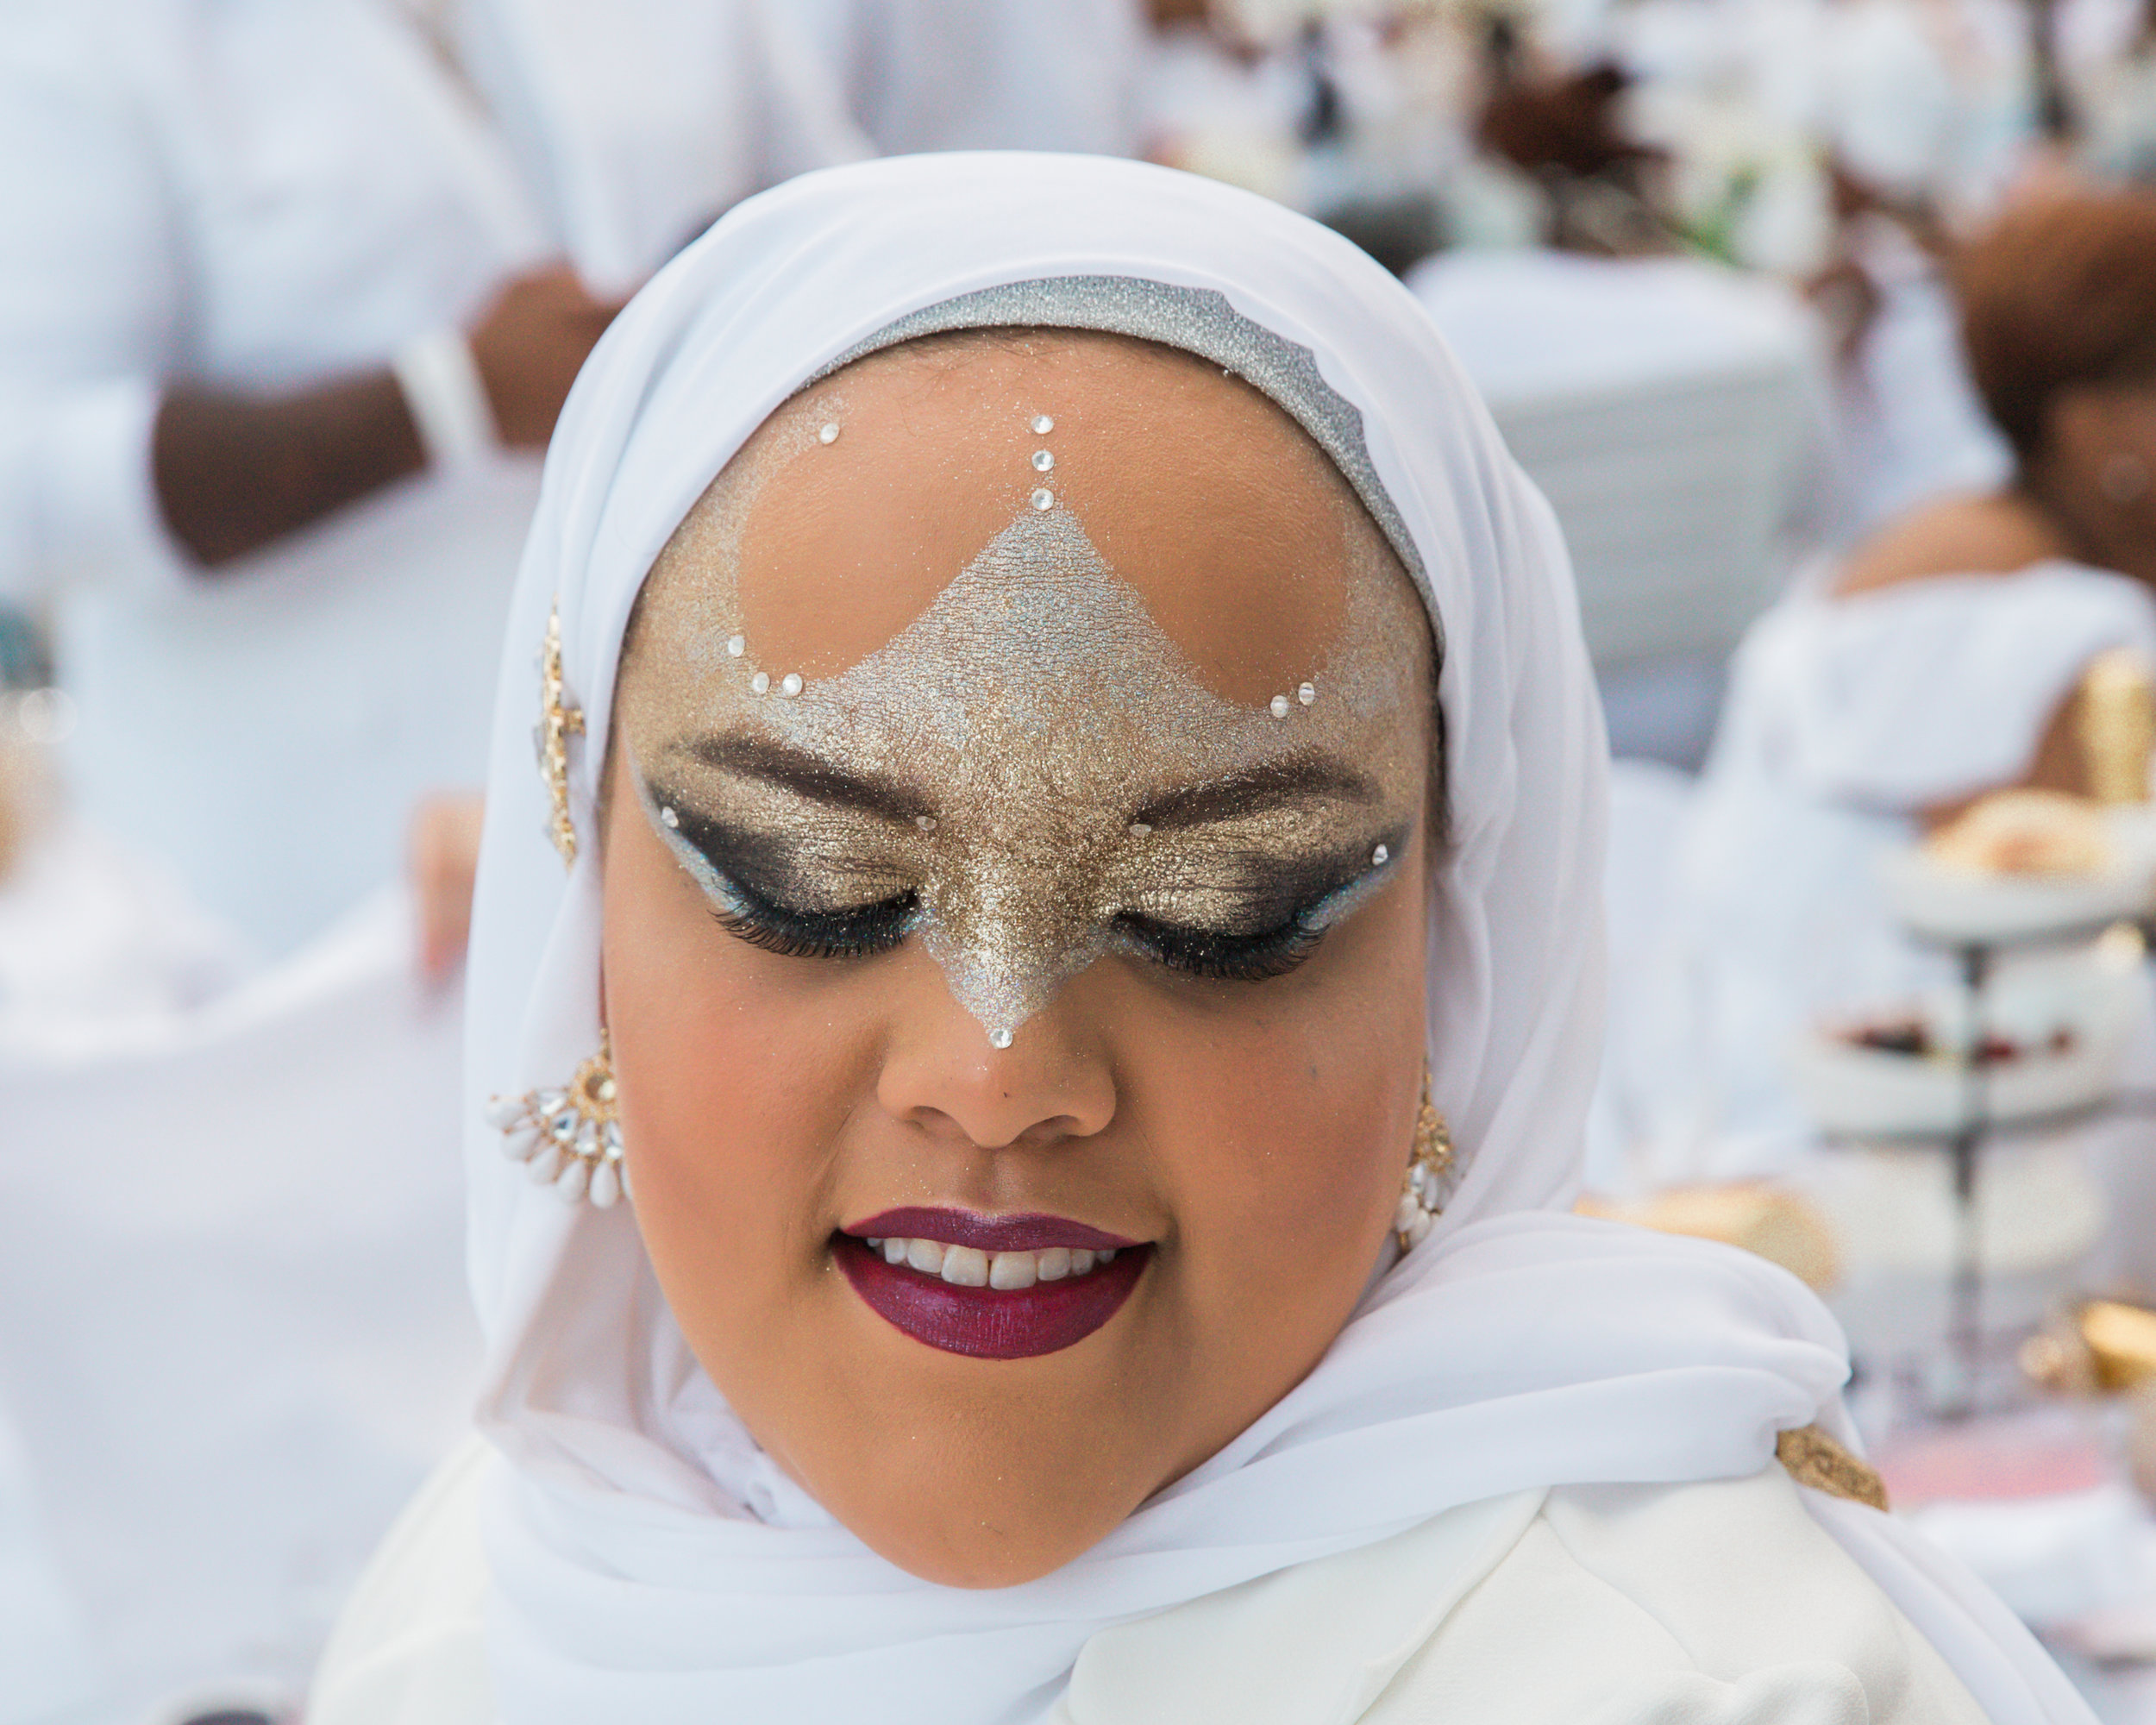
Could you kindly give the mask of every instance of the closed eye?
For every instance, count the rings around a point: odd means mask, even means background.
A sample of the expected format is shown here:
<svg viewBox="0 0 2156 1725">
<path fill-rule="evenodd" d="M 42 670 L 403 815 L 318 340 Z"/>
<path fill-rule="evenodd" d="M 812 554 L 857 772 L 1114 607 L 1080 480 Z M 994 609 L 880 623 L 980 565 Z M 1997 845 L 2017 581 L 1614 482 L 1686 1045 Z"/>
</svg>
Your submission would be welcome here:
<svg viewBox="0 0 2156 1725">
<path fill-rule="evenodd" d="M 1166 967 L 1202 978 L 1232 981 L 1263 981 L 1296 969 L 1315 951 L 1327 929 L 1313 922 L 1306 912 L 1299 912 L 1286 922 L 1257 934 L 1229 934 L 1174 925 L 1129 912 L 1117 917 L 1115 926 L 1150 957 Z"/>
<path fill-rule="evenodd" d="M 762 950 L 791 957 L 859 958 L 889 951 L 902 943 L 919 921 L 919 894 L 912 889 L 883 900 L 835 911 L 808 911 L 783 905 L 738 879 L 721 875 L 724 894 L 711 915 L 727 932 Z"/>
<path fill-rule="evenodd" d="M 664 800 L 663 806 L 673 819 L 657 823 L 667 843 L 712 901 L 712 915 L 723 928 L 754 946 L 787 957 L 843 958 L 870 957 L 899 945 L 920 919 L 920 894 L 914 888 L 850 905 L 811 907 L 792 902 L 783 890 L 768 883 L 768 875 L 783 873 L 788 848 L 734 832 L 678 800 Z"/>
<path fill-rule="evenodd" d="M 1165 967 L 1209 980 L 1257 982 L 1286 974 L 1312 957 L 1330 930 L 1354 911 L 1394 868 L 1403 844 L 1397 837 L 1385 848 L 1386 862 L 1370 862 L 1304 895 L 1285 919 L 1255 932 L 1231 932 L 1183 924 L 1128 910 L 1117 916 L 1114 927 L 1131 944 Z"/>
</svg>

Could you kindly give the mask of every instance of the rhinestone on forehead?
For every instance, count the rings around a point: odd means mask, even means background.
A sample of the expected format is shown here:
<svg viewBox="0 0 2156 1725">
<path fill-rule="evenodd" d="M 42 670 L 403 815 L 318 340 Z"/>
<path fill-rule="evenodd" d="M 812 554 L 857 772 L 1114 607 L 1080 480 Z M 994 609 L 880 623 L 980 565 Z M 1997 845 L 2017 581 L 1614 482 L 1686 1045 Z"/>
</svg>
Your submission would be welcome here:
<svg viewBox="0 0 2156 1725">
<path fill-rule="evenodd" d="M 1052 470 L 1055 466 L 1055 457 L 1050 450 L 1044 448 L 1035 452 L 1031 458 L 1031 464 L 1036 470 L 1044 474 Z"/>
<path fill-rule="evenodd" d="M 1370 456 L 1361 412 L 1327 382 L 1313 351 L 1244 317 L 1221 292 L 1127 276 L 1068 276 L 1006 283 L 962 294 L 904 316 L 836 357 L 806 381 L 812 385 L 869 354 L 927 335 L 957 329 L 1012 327 L 1102 330 L 1149 340 L 1207 359 L 1267 396 L 1300 425 L 1326 453 L 1363 503 L 1426 602 L 1440 668 L 1445 659 L 1445 620 L 1437 613 L 1422 556 Z M 1032 423 L 1037 436 L 1054 429 L 1050 417 L 1041 413 Z"/>
<path fill-rule="evenodd" d="M 832 444 L 839 438 L 841 427 L 835 422 L 827 422 L 821 426 L 818 434 L 819 442 L 825 445 Z"/>
<path fill-rule="evenodd" d="M 1087 840 L 1085 800 L 1059 800 L 1024 825 L 1011 825 L 995 780 L 1006 756 L 998 740 L 1023 738 L 1025 750 L 1051 754 L 1081 732 L 1079 779 L 1103 756 L 1131 751 L 1134 727 L 1152 743 L 1188 733 L 1196 753 L 1232 772 L 1240 760 L 1274 752 L 1305 684 L 1238 708 L 1172 672 L 1188 673 L 1134 594 L 1090 543 L 1068 499 L 1045 486 L 1018 493 L 1018 518 L 893 640 L 846 670 L 802 681 L 798 699 L 762 703 L 760 721 L 811 751 L 902 775 L 950 756 L 932 789 L 949 825 L 921 814 L 906 822 L 918 831 L 898 870 L 921 869 L 923 950 L 943 970 L 953 996 L 1000 1049 L 1111 940 L 1096 891 L 1202 892 L 1182 880 L 1184 835 L 1163 835 L 1112 806 L 1130 787 L 1105 786 L 1094 801 L 1119 844 Z M 1325 736 L 1400 698 L 1388 681 L 1359 660 L 1352 675 L 1328 667 L 1328 691 Z M 1127 649 L 1096 665 L 1090 647 L 1127 633 L 1146 653 L 1161 645 L 1171 672 L 1165 683 L 1135 671 Z M 712 548 L 722 568 L 738 555 L 739 510 L 755 492 L 747 468 Z M 743 626 L 735 595 L 715 596 L 707 639 L 722 645 Z M 1386 590 L 1375 536 L 1363 543 L 1364 605 Z M 1074 687 L 1066 658 L 1097 698 L 1063 712 L 1050 691 Z M 738 698 L 774 690 L 774 674 L 724 677 Z M 1031 442 L 1008 453 L 1031 459 L 1056 453 Z M 654 799 L 647 814 L 677 848 Z M 775 461 L 799 445 L 774 442 Z M 1159 687 L 1179 692 L 1164 706 Z"/>
</svg>

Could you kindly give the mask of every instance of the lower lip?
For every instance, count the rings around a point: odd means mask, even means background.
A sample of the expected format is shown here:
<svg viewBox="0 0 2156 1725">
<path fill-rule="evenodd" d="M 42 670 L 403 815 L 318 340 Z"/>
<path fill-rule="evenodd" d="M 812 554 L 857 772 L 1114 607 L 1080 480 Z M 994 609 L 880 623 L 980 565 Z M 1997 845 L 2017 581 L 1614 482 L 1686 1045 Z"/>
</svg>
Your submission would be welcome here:
<svg viewBox="0 0 2156 1725">
<path fill-rule="evenodd" d="M 1125 1303 L 1150 1258 L 1150 1244 L 1119 1250 L 1113 1261 L 1079 1276 L 1022 1290 L 956 1286 L 903 1266 L 892 1265 L 860 1239 L 840 1234 L 834 1242 L 834 1256 L 855 1291 L 877 1314 L 914 1339 L 940 1350 L 980 1359 L 1017 1359 L 1052 1353 L 1071 1346 L 1105 1325 Z"/>
</svg>

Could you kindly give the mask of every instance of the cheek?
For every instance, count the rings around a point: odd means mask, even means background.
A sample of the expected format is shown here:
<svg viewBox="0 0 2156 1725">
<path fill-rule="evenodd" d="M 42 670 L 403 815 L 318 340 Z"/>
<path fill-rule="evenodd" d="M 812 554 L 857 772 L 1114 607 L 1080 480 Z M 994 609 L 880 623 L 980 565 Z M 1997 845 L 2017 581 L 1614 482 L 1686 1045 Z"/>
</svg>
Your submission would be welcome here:
<svg viewBox="0 0 2156 1725">
<path fill-rule="evenodd" d="M 804 968 L 757 951 L 716 926 L 705 897 L 633 813 L 630 821 L 610 820 L 603 945 L 605 1004 L 639 1225 L 669 1292 L 734 1310 L 778 1300 L 822 1268 L 825 1235 L 822 1197 L 831 1175 L 829 1150 L 866 1070 L 870 1037 L 856 1035 L 824 996 L 811 1000 L 798 985 Z"/>
<path fill-rule="evenodd" d="M 1363 1289 L 1387 1233 L 1407 1164 L 1422 1063 L 1424 913 L 1413 867 L 1333 936 L 1318 958 L 1275 987 L 1256 989 L 1228 1019 L 1184 1019 L 1163 1026 L 1146 1064 L 1132 1076 L 1133 1102 L 1150 1118 L 1147 1135 L 1168 1164 L 1178 1251 L 1186 1262 L 1192 1295 L 1222 1331 L 1261 1351 L 1269 1325 L 1248 1321 L 1251 1308 L 1270 1308 L 1282 1336 L 1332 1331 Z"/>
</svg>

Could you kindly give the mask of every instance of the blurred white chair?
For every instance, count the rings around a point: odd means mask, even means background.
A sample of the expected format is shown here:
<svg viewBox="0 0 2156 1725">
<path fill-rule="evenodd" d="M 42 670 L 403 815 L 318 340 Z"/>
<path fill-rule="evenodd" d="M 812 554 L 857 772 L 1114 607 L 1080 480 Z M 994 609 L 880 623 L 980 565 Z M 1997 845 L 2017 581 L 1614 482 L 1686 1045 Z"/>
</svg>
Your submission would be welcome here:
<svg viewBox="0 0 2156 1725">
<path fill-rule="evenodd" d="M 0 1401 L 20 1429 L 50 1547 L 91 1628 L 122 1719 L 136 1719 L 162 1697 L 238 1679 L 299 1690 L 342 1594 L 398 1507 L 466 1421 L 478 1347 L 463 1282 L 459 1000 L 424 997 L 413 976 L 409 907 L 385 895 L 281 967 L 196 1013 L 127 1024 L 101 1046 L 77 1024 L 61 1039 L 11 1026 L 0 1055 L 10 1128 L 0 1153 Z"/>
<path fill-rule="evenodd" d="M 1512 452 L 1547 496 L 1563 525 L 1574 561 L 1586 637 L 1599 670 L 1730 650 L 1749 621 L 1778 594 L 1813 519 L 1826 466 L 1826 377 L 1815 323 L 1799 300 L 1779 285 L 1688 259 L 1600 260 L 1532 251 L 1452 251 L 1425 261 L 1407 278 L 1487 400 Z"/>
</svg>

